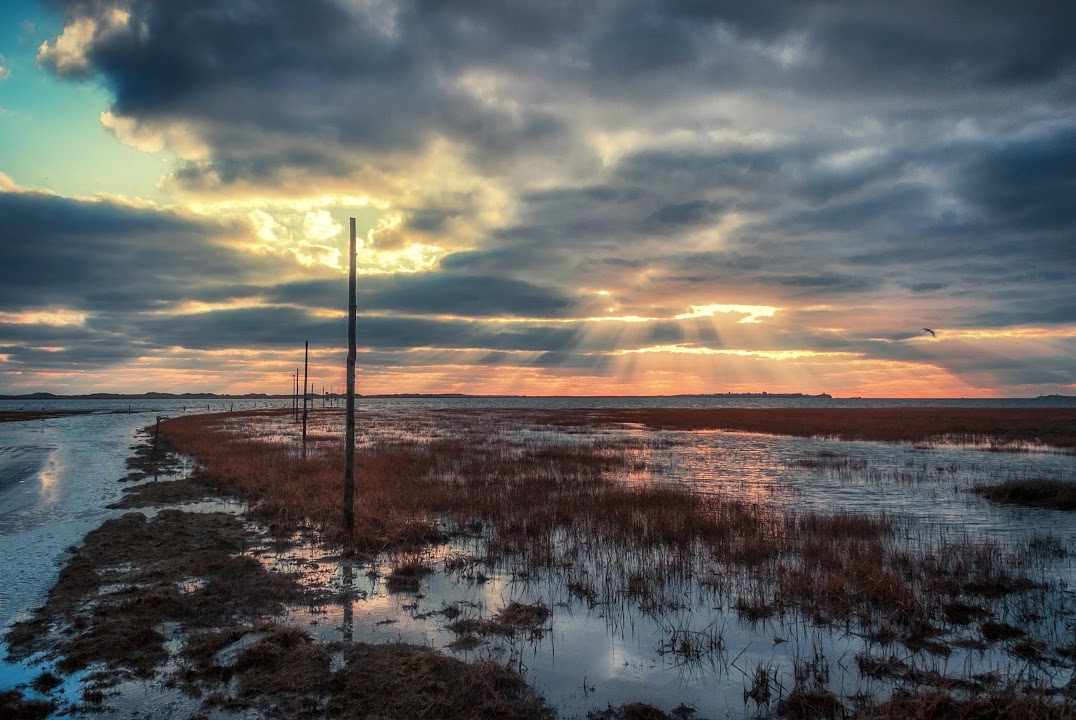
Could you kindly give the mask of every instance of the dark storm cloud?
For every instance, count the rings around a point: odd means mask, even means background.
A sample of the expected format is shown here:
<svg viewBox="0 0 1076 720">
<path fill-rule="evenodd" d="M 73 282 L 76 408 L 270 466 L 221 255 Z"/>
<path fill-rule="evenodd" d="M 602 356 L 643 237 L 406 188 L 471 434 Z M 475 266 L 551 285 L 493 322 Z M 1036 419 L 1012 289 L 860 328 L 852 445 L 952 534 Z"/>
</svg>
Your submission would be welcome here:
<svg viewBox="0 0 1076 720">
<path fill-rule="evenodd" d="M 0 265 L 0 308 L 9 311 L 58 305 L 85 311 L 129 311 L 167 307 L 182 300 L 216 301 L 246 295 L 250 290 L 241 283 L 258 272 L 259 264 L 213 242 L 226 228 L 208 223 L 192 221 L 170 213 L 110 203 L 73 200 L 43 193 L 0 193 L 0 251 L 5 259 Z"/>
<path fill-rule="evenodd" d="M 1051 298 L 1045 298 L 1041 295 L 1031 295 L 1016 301 L 999 303 L 997 309 L 977 314 L 971 319 L 974 324 L 996 327 L 1037 324 L 1076 324 L 1076 301 L 1071 299 L 1071 291 L 1067 293 L 1062 292 Z"/>
<path fill-rule="evenodd" d="M 858 4 L 821 26 L 816 33 L 819 45 L 864 77 L 874 74 L 881 79 L 919 86 L 934 84 L 954 87 L 978 83 L 993 83 L 1009 86 L 1045 82 L 1071 70 L 1076 50 L 1063 28 L 1076 19 L 1071 3 L 1055 0 L 1015 5 L 1004 0 L 937 3 L 921 0 L 885 8 L 876 3 Z"/>
<path fill-rule="evenodd" d="M 484 317 L 508 316 L 531 317 L 558 317 L 572 306 L 571 300 L 557 291 L 519 280 L 495 276 L 466 275 L 442 272 L 388 276 L 364 276 L 357 283 L 357 302 L 364 312 L 383 311 L 406 313 Z M 345 283 L 342 278 L 338 281 L 323 280 L 282 284 L 269 289 L 263 297 L 270 302 L 299 304 L 310 307 L 337 308 L 346 306 Z"/>
<path fill-rule="evenodd" d="M 130 326 L 136 334 L 154 338 L 160 345 L 212 350 L 239 347 L 282 347 L 296 346 L 306 340 L 323 347 L 340 347 L 346 339 L 346 320 L 318 318 L 303 310 L 277 307 L 257 307 L 232 310 L 221 310 L 198 314 L 135 319 Z M 578 329 L 570 327 L 545 327 L 538 325 L 515 325 L 508 327 L 485 323 L 417 318 L 372 317 L 362 316 L 357 320 L 357 334 L 362 347 L 380 349 L 405 349 L 416 347 L 451 349 L 482 349 L 496 351 L 536 351 L 569 349 L 578 345 Z"/>
<path fill-rule="evenodd" d="M 43 61 L 61 75 L 100 75 L 114 94 L 114 113 L 144 121 L 194 121 L 214 151 L 213 159 L 191 163 L 177 171 L 177 180 L 197 186 L 210 174 L 226 183 L 242 179 L 271 184 L 285 168 L 315 168 L 327 175 L 343 175 L 349 165 L 335 149 L 364 147 L 382 153 L 414 150 L 439 135 L 463 142 L 476 166 L 496 165 L 501 156 L 549 145 L 566 131 L 557 116 L 529 106 L 512 112 L 493 108 L 455 86 L 455 79 L 479 56 L 507 51 L 507 39 L 498 34 L 519 18 L 498 14 L 497 9 L 454 7 L 452 12 L 419 4 L 351 12 L 332 0 L 297 3 L 285 0 L 237 4 L 229 0 L 189 3 L 138 0 L 125 4 L 132 32 L 100 33 L 86 55 L 89 64 L 67 64 L 46 53 Z M 110 4 L 78 2 L 63 3 L 71 17 L 108 18 Z M 493 48 L 478 42 L 489 31 Z"/>
<path fill-rule="evenodd" d="M 1069 3 L 893 3 L 766 2 L 747 10 L 739 3 L 600 2 L 596 3 L 373 3 L 361 11 L 330 0 L 296 3 L 283 0 L 238 4 L 225 0 L 190 3 L 138 0 L 125 4 L 130 16 L 126 30 L 98 33 L 82 63 L 62 63 L 57 53 L 44 53 L 44 62 L 63 74 L 98 74 L 113 91 L 117 114 L 143 120 L 196 121 L 215 157 L 182 170 L 179 177 L 192 181 L 210 169 L 225 179 L 271 179 L 281 167 L 316 168 L 329 174 L 341 174 L 347 165 L 333 149 L 386 151 L 420 149 L 435 135 L 463 142 L 478 166 L 489 170 L 515 158 L 580 148 L 573 109 L 576 99 L 619 88 L 669 97 L 698 97 L 725 89 L 772 87 L 807 93 L 886 93 L 937 88 L 972 96 L 997 82 L 1007 87 L 1040 85 L 1071 74 L 1076 53 L 1067 31 L 1076 16 Z M 505 92 L 519 100 L 512 108 L 484 101 L 459 83 L 468 73 L 487 69 L 515 79 Z M 62 4 L 70 17 L 106 17 L 111 4 L 73 0 Z M 804 61 L 781 61 L 781 44 L 802 44 Z M 627 101 L 645 114 L 656 99 L 643 93 Z M 642 84 L 652 73 L 662 77 L 657 85 Z"/>
<path fill-rule="evenodd" d="M 681 342 L 685 337 L 685 333 L 683 328 L 679 323 L 673 322 L 658 322 L 651 325 L 648 329 L 647 339 L 649 343 L 656 344 L 669 344 Z"/>
<path fill-rule="evenodd" d="M 648 228 L 658 232 L 678 226 L 701 226 L 709 224 L 719 217 L 723 209 L 723 204 L 702 200 L 695 200 L 688 202 L 681 202 L 665 205 L 650 215 L 644 223 Z"/>
<path fill-rule="evenodd" d="M 610 355 L 603 353 L 582 353 L 560 352 L 545 352 L 527 364 L 531 366 L 574 370 L 577 374 L 604 374 L 613 363 L 613 359 Z"/>
<path fill-rule="evenodd" d="M 69 370 L 86 369 L 93 370 L 134 359 L 144 354 L 145 349 L 111 339 L 101 339 L 79 340 L 77 345 L 67 347 L 44 349 L 34 346 L 0 346 L 0 354 L 8 355 L 10 364 L 38 371 L 45 370 Z M 4 333 L 4 328 L 0 325 L 0 333 Z"/>
<path fill-rule="evenodd" d="M 1076 127 L 1058 132 L 1015 141 L 984 149 L 962 169 L 960 178 L 966 197 L 977 205 L 999 225 L 1031 233 L 1042 231 L 1066 231 L 1071 233 L 1076 227 Z M 1068 257 L 1073 258 L 1070 243 Z"/>
<path fill-rule="evenodd" d="M 442 139 L 464 162 L 444 174 L 497 189 L 489 206 L 471 189 L 385 200 L 406 215 L 403 229 L 434 238 L 470 221 L 480 231 L 451 247 L 435 273 L 360 279 L 360 307 L 372 313 L 412 315 L 408 320 L 365 317 L 360 333 L 370 348 L 482 349 L 487 363 L 512 361 L 512 351 L 543 352 L 535 365 L 585 368 L 605 351 L 677 342 L 715 348 L 730 334 L 706 321 L 644 323 L 637 327 L 442 322 L 422 315 L 559 318 L 579 315 L 596 289 L 609 290 L 624 312 L 669 318 L 703 302 L 864 306 L 907 300 L 936 305 L 949 328 L 1073 323 L 1076 215 L 1076 44 L 1070 39 L 1076 11 L 1071 2 L 932 1 L 648 0 L 371 3 L 203 0 L 196 3 L 132 0 L 128 28 L 100 33 L 86 49 L 85 66 L 47 50 L 41 59 L 60 73 L 94 75 L 112 89 L 115 113 L 153 130 L 181 126 L 206 145 L 208 156 L 181 166 L 173 179 L 189 188 L 248 183 L 272 189 L 296 177 L 343 178 L 365 193 L 368 170 L 408 182 L 408 169 L 426 167 L 431 146 Z M 255 279 L 212 241 L 213 230 L 164 214 L 79 207 L 85 251 L 68 249 L 67 266 L 86 264 L 85 276 L 48 267 L 44 285 L 63 302 L 90 308 L 161 308 L 180 299 L 257 298 L 274 304 L 342 309 L 339 280 L 276 285 Z M 336 344 L 338 325 L 296 310 L 267 308 L 130 322 L 131 336 L 193 347 L 286 345 L 301 335 Z M 931 358 L 898 323 L 845 336 L 779 326 L 783 315 L 768 324 L 757 349 L 828 349 L 960 367 L 957 359 Z M 1 277 L 0 307 L 30 307 L 48 294 L 23 276 L 56 255 L 35 247 L 19 248 Z M 60 1 L 70 17 L 106 17 L 111 3 Z M 197 266 L 180 251 L 185 243 L 198 248 Z M 114 265 L 125 282 L 108 282 Z"/>
<path fill-rule="evenodd" d="M 296 346 L 307 340 L 316 345 L 340 345 L 341 327 L 347 333 L 343 322 L 314 317 L 304 311 L 290 308 L 257 307 L 232 310 L 221 310 L 202 313 L 155 317 L 133 318 L 127 322 L 133 332 L 145 337 L 151 337 L 162 346 L 174 346 L 202 350 L 217 350 L 237 347 L 254 348 L 268 348 Z"/>
</svg>

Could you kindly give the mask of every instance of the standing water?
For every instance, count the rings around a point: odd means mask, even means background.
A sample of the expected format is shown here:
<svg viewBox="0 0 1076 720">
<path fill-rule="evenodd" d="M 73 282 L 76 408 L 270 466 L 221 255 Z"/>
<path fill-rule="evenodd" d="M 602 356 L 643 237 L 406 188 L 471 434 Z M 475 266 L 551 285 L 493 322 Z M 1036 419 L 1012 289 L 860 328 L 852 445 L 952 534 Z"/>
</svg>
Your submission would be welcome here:
<svg viewBox="0 0 1076 720">
<path fill-rule="evenodd" d="M 66 560 L 68 548 L 80 545 L 84 536 L 110 518 L 123 513 L 106 507 L 122 497 L 123 484 L 117 482 L 127 474 L 126 461 L 141 429 L 154 424 L 156 416 L 229 410 L 234 403 L 217 401 L 210 403 L 143 401 L 48 401 L 47 410 L 95 410 L 91 413 L 36 420 L 0 423 L 0 557 L 4 566 L 0 586 L 0 635 L 35 606 L 41 605 Z M 0 692 L 29 681 L 41 672 L 39 668 L 2 661 L 7 647 L 0 644 Z M 0 410 L 41 410 L 43 404 L 0 400 Z M 252 402 L 241 402 L 242 410 L 254 406 Z"/>
<path fill-rule="evenodd" d="M 787 509 L 868 511 L 883 508 L 916 516 L 921 520 L 961 524 L 973 532 L 1016 531 L 1024 535 L 1049 527 L 1071 551 L 1076 530 L 1069 516 L 1057 512 L 995 507 L 965 492 L 974 482 L 1042 472 L 1071 479 L 1076 458 L 1047 452 L 1008 456 L 964 448 L 922 448 L 876 443 L 856 443 L 722 433 L 655 433 L 647 465 L 661 475 L 649 480 L 692 484 L 696 490 L 754 494 L 761 501 Z M 126 459 L 140 429 L 153 424 L 156 415 L 250 409 L 254 403 L 213 402 L 195 407 L 178 401 L 137 403 L 128 414 L 126 400 L 108 408 L 97 402 L 94 414 L 0 424 L 0 557 L 4 558 L 3 582 L 0 586 L 0 631 L 43 602 L 71 546 L 80 544 L 86 533 L 123 512 L 106 509 L 122 495 Z M 589 613 L 562 600 L 552 633 L 530 650 L 531 680 L 558 706 L 581 713 L 600 704 L 631 699 L 644 685 L 661 688 L 654 697 L 670 708 L 678 697 L 713 710 L 730 708 L 711 695 L 737 695 L 749 670 L 775 658 L 771 648 L 785 629 L 767 625 L 763 633 L 740 627 L 727 610 L 689 612 L 679 630 L 702 633 L 714 628 L 747 655 L 720 660 L 735 669 L 718 672 L 662 656 L 664 623 L 655 624 L 653 637 L 620 623 L 646 625 L 645 619 L 630 613 L 621 619 Z M 423 588 L 430 598 L 423 608 L 369 588 L 369 602 L 356 604 L 355 639 L 408 640 L 447 648 L 455 636 L 430 619 L 433 603 L 457 607 L 500 606 L 510 599 L 553 604 L 548 588 L 528 588 L 502 576 L 481 587 L 450 582 L 438 575 Z M 468 399 L 366 401 L 366 409 L 397 407 L 415 412 L 438 407 L 607 407 L 699 405 L 699 399 L 651 398 Z M 849 457 L 873 469 L 872 481 L 862 484 L 810 466 L 821 451 L 824 457 Z M 34 680 L 41 667 L 0 662 L 0 691 Z M 318 608 L 318 616 L 294 618 L 314 625 L 343 622 L 332 610 Z M 939 492 L 931 476 L 943 472 L 949 492 Z M 927 401 L 874 401 L 878 405 L 926 405 Z M 707 405 L 749 405 L 712 398 Z M 463 655 L 480 658 L 494 649 L 489 647 Z M 18 407 L 0 400 L 0 410 Z M 287 400 L 273 403 L 276 407 L 291 406 Z M 790 651 L 783 665 L 795 660 Z M 789 404 L 815 404 L 805 399 Z"/>
</svg>

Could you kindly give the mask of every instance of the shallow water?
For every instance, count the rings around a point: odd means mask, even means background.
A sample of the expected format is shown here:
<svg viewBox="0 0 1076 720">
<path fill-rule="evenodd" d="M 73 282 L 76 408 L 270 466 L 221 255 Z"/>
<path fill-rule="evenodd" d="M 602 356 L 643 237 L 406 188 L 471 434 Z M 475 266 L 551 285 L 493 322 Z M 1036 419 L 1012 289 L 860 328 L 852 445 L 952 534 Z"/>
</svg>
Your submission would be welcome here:
<svg viewBox="0 0 1076 720">
<path fill-rule="evenodd" d="M 477 550 L 456 544 L 429 558 L 441 571 L 424 579 L 420 597 L 388 594 L 382 579 L 366 576 L 367 567 L 351 568 L 354 603 L 293 607 L 291 620 L 328 639 L 403 640 L 431 645 L 467 659 L 490 658 L 513 665 L 566 716 L 640 699 L 669 710 L 683 701 L 709 717 L 751 715 L 756 707 L 741 698 L 760 666 L 788 682 L 794 663 L 817 652 L 825 657 L 834 689 L 857 684 L 853 655 L 864 647 L 859 637 L 799 622 L 770 620 L 752 626 L 699 593 L 685 596 L 684 608 L 655 614 L 630 603 L 592 607 L 570 594 L 558 576 L 513 577 L 505 568 L 485 568 L 486 582 L 442 570 L 445 555 Z M 1072 513 L 995 505 L 967 491 L 973 484 L 1017 477 L 1076 477 L 1076 457 L 1041 449 L 1018 453 L 997 453 L 981 448 L 820 440 L 725 432 L 657 432 L 628 427 L 602 433 L 639 440 L 638 469 L 624 473 L 622 481 L 686 484 L 701 492 L 723 492 L 790 511 L 887 511 L 915 519 L 928 541 L 944 529 L 1013 543 L 1047 531 L 1068 548 L 1070 556 L 1040 569 L 1043 577 L 1075 589 L 1076 520 Z M 0 628 L 42 602 L 72 544 L 117 512 L 105 509 L 122 495 L 125 459 L 139 429 L 159 415 L 206 410 L 203 406 L 143 401 L 133 414 L 97 414 L 0 425 L 0 557 L 4 557 L 0 599 Z M 488 617 L 512 600 L 548 604 L 554 611 L 542 632 L 507 638 L 491 637 L 474 649 L 451 650 L 457 635 L 446 628 L 445 607 L 459 607 L 465 616 Z M 429 407 L 521 407 L 523 398 L 444 402 L 391 400 L 363 405 L 370 431 L 389 438 L 420 431 L 451 437 L 453 425 L 428 414 Z M 284 569 L 301 569 L 314 581 L 343 586 L 346 572 L 317 548 L 302 547 L 282 557 L 266 551 L 265 560 Z M 916 661 L 943 672 L 1009 667 L 1010 661 L 998 653 L 958 651 L 946 658 L 919 657 Z M 162 716 L 186 717 L 190 706 L 169 692 L 147 696 L 144 687 L 117 704 L 127 716 L 152 708 Z M 534 426 L 512 430 L 525 445 L 590 442 L 590 436 L 575 430 Z M 34 679 L 42 666 L 0 662 L 0 691 Z M 624 400 L 542 399 L 534 407 L 618 407 Z M 696 657 L 668 651 L 671 642 L 685 638 L 721 643 Z M 66 684 L 68 698 L 76 698 L 77 677 Z M 281 436 L 295 432 L 295 425 L 280 423 Z M 228 410 L 233 403 L 216 401 L 211 410 Z"/>
<path fill-rule="evenodd" d="M 87 404 L 101 412 L 39 420 L 0 423 L 0 557 L 2 561 L 2 581 L 0 585 L 0 634 L 33 608 L 41 604 L 67 558 L 67 548 L 81 544 L 83 537 L 106 520 L 123 513 L 106 507 L 120 499 L 124 485 L 117 481 L 127 474 L 126 461 L 141 429 L 154 423 L 158 414 L 172 415 L 184 413 L 183 402 L 171 406 L 151 401 L 135 402 L 130 413 L 113 411 L 126 409 L 130 403 L 90 403 L 86 401 L 63 401 L 63 408 L 86 409 Z M 0 691 L 33 680 L 43 669 L 32 663 L 9 663 L 3 660 L 7 648 L 0 642 Z M 0 401 L 0 409 L 40 409 L 42 402 Z M 72 693 L 78 682 L 74 681 L 65 684 Z M 228 406 L 221 403 L 214 409 L 227 410 Z M 196 412 L 193 404 L 185 412 Z"/>
<path fill-rule="evenodd" d="M 797 664 L 810 663 L 828 678 L 827 686 L 841 695 L 890 693 L 893 682 L 861 679 L 855 656 L 867 650 L 883 658 L 896 652 L 900 659 L 922 671 L 967 678 L 984 673 L 1032 673 L 1029 663 L 1009 656 L 1002 644 L 983 651 L 954 646 L 943 656 L 866 643 L 854 628 L 826 627 L 789 615 L 752 623 L 741 618 L 720 596 L 686 585 L 676 607 L 644 608 L 633 599 L 593 607 L 570 594 L 558 572 L 515 576 L 506 568 L 479 567 L 488 580 L 478 583 L 474 573 L 446 572 L 444 559 L 459 555 L 483 555 L 479 546 L 453 545 L 423 559 L 439 570 L 425 579 L 419 594 L 391 595 L 378 577 L 366 577 L 366 568 L 354 569 L 350 583 L 358 597 L 353 604 L 293 608 L 291 619 L 324 639 L 397 640 L 426 644 L 468 659 L 492 659 L 515 666 L 566 717 L 579 717 L 607 705 L 643 700 L 669 711 L 683 702 L 707 717 L 749 717 L 760 709 L 744 696 L 760 667 L 771 677 L 774 696 L 791 688 Z M 1076 456 L 1045 449 L 1005 454 L 978 447 L 826 440 L 724 432 L 648 431 L 634 426 L 582 434 L 578 428 L 520 427 L 494 413 L 471 419 L 488 437 L 506 431 L 514 442 L 528 446 L 591 442 L 595 435 L 632 440 L 632 469 L 621 474 L 621 482 L 684 484 L 699 492 L 718 492 L 789 512 L 884 512 L 900 519 L 906 541 L 915 547 L 940 547 L 947 539 L 994 539 L 1010 549 L 1046 533 L 1069 551 L 1066 558 L 1045 559 L 1027 571 L 1032 579 L 1053 585 L 1052 607 L 1064 611 L 1032 632 L 1051 647 L 1072 642 L 1076 583 L 1076 517 L 1068 512 L 993 504 L 970 491 L 971 486 L 1019 477 L 1073 478 L 1076 471 Z M 465 617 L 489 618 L 512 601 L 550 606 L 554 614 L 541 631 L 506 638 L 488 634 L 474 649 L 456 650 L 445 607 L 460 609 Z M 468 437 L 467 423 L 418 412 L 367 416 L 367 432 L 388 441 L 428 436 Z M 315 548 L 302 547 L 271 562 L 284 570 L 305 573 L 315 581 L 344 585 L 343 570 Z M 1071 669 L 1037 667 L 1037 682 L 1060 687 L 1071 677 Z M 1021 626 L 1019 603 L 998 605 L 999 616 Z M 970 641 L 979 636 L 974 624 L 957 635 Z M 294 432 L 283 422 L 274 431 L 283 439 Z M 685 640 L 702 650 L 682 651 Z M 383 578 L 390 566 L 374 568 Z"/>
</svg>

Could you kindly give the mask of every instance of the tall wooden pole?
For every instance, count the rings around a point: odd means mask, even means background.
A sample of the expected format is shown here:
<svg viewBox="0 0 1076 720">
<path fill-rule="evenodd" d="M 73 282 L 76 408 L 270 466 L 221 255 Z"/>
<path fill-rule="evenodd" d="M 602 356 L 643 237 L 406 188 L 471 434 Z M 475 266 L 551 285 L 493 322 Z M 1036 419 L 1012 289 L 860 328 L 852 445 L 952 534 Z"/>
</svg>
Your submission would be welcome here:
<svg viewBox="0 0 1076 720">
<path fill-rule="evenodd" d="M 306 459 L 307 423 L 308 415 L 307 404 L 309 383 L 308 382 L 308 363 L 309 341 L 305 341 L 304 358 L 303 392 L 302 431 L 302 449 L 301 451 L 302 459 Z"/>
<path fill-rule="evenodd" d="M 353 537 L 354 529 L 354 505 L 355 483 L 354 473 L 355 449 L 355 381 L 356 345 L 356 219 L 351 217 L 350 223 L 348 333 L 348 343 L 346 379 L 345 468 L 343 510 L 344 527 L 348 537 Z"/>
</svg>

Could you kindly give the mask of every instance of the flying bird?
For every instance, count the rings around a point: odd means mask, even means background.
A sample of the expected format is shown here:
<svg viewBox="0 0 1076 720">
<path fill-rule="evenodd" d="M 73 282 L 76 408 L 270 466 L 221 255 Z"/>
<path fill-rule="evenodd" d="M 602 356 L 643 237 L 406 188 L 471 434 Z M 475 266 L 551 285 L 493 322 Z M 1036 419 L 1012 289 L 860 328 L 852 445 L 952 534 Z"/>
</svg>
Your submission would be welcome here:
<svg viewBox="0 0 1076 720">
<path fill-rule="evenodd" d="M 929 333 L 934 337 L 936 338 L 936 334 L 935 331 L 929 328 L 924 327 L 920 332 L 920 333 L 924 332 L 928 332 Z"/>
</svg>

